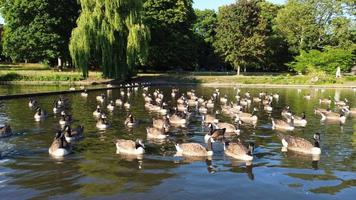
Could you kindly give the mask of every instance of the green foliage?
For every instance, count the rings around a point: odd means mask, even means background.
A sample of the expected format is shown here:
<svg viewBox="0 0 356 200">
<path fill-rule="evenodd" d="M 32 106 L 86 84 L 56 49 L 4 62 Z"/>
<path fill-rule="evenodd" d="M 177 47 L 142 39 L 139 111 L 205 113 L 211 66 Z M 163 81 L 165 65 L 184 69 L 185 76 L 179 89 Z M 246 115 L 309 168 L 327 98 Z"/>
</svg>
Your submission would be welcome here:
<svg viewBox="0 0 356 200">
<path fill-rule="evenodd" d="M 287 71 L 288 67 L 284 64 L 292 60 L 292 56 L 288 49 L 288 43 L 284 40 L 286 39 L 273 29 L 273 27 L 275 24 L 275 20 L 273 20 L 277 17 L 278 11 L 283 7 L 266 1 L 260 1 L 258 4 L 261 10 L 261 17 L 267 21 L 266 34 L 267 37 L 266 42 L 266 55 L 258 69 L 262 69 L 264 71 Z"/>
<path fill-rule="evenodd" d="M 221 56 L 237 70 L 239 75 L 240 67 L 257 67 L 266 54 L 266 30 L 267 22 L 260 14 L 260 9 L 257 0 L 241 0 L 236 3 L 226 6 L 220 7 L 219 11 L 217 32 L 214 44 L 217 52 L 221 54 Z"/>
<path fill-rule="evenodd" d="M 144 7 L 144 20 L 151 32 L 151 38 L 148 63 L 148 69 L 165 70 L 169 68 L 175 68 L 192 69 L 196 62 L 196 48 L 194 40 L 194 36 L 192 30 L 192 25 L 195 19 L 195 14 L 192 6 L 193 0 L 145 0 Z"/>
<path fill-rule="evenodd" d="M 97 65 L 102 68 L 104 77 L 114 78 L 123 80 L 135 74 L 137 65 L 145 62 L 148 52 L 148 42 L 150 35 L 148 28 L 141 22 L 141 14 L 143 2 L 140 0 L 135 1 L 127 0 L 107 0 L 103 1 L 89 0 L 81 0 L 81 13 L 77 23 L 78 27 L 73 30 L 70 45 L 70 51 L 74 64 L 82 70 L 84 77 L 88 77 L 88 69 L 89 65 Z"/>
<path fill-rule="evenodd" d="M 198 66 L 204 68 L 208 68 L 212 70 L 217 70 L 223 65 L 220 58 L 214 51 L 213 44 L 215 40 L 216 31 L 215 30 L 217 26 L 217 14 L 214 10 L 210 10 L 195 10 L 196 15 L 196 19 L 193 25 L 193 29 L 195 36 L 195 41 L 197 46 L 198 52 L 197 51 Z"/>
<path fill-rule="evenodd" d="M 285 6 L 279 12 L 276 18 L 276 29 L 288 42 L 290 46 L 290 50 L 295 53 L 298 53 L 302 50 L 320 49 L 327 45 L 333 44 L 339 46 L 349 45 L 350 35 L 350 21 L 345 14 L 348 6 L 352 6 L 350 4 L 346 4 L 342 1 L 338 0 L 288 0 Z"/>
<path fill-rule="evenodd" d="M 209 44 L 213 44 L 215 35 L 216 34 L 215 30 L 217 26 L 217 13 L 213 10 L 205 9 L 207 10 L 195 10 L 196 18 L 195 22 L 193 26 L 194 33 L 201 37 L 205 42 Z"/>
<path fill-rule="evenodd" d="M 42 0 L 13 0 L 11 1 L 2 1 L 1 4 L 2 8 L 1 13 L 5 20 L 3 43 L 3 50 L 5 55 L 10 57 L 14 61 L 43 61 L 47 60 L 53 63 L 57 57 L 68 58 L 68 43 L 71 30 L 75 24 L 75 20 L 78 14 L 78 6 L 76 0 L 60 0 L 56 1 Z"/>
<path fill-rule="evenodd" d="M 353 54 L 354 48 L 345 49 L 341 48 L 337 48 L 327 47 L 323 51 L 315 50 L 311 50 L 308 52 L 302 50 L 301 54 L 295 57 L 295 61 L 290 64 L 291 68 L 298 72 L 303 73 L 315 73 L 319 71 L 324 71 L 330 74 L 334 74 L 339 66 L 342 72 L 348 72 L 354 63 L 355 65 L 356 55 Z"/>
</svg>

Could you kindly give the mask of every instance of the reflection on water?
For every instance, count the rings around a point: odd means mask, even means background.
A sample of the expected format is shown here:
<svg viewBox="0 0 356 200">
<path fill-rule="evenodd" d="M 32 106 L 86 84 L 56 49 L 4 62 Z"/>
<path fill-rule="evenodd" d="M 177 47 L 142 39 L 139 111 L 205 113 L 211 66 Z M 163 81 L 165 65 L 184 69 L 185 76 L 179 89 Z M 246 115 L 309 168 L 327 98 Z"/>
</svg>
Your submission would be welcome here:
<svg viewBox="0 0 356 200">
<path fill-rule="evenodd" d="M 241 95 L 248 91 L 255 97 L 260 91 L 279 92 L 280 96 L 279 101 L 272 103 L 273 113 L 264 112 L 262 105 L 254 104 L 245 112 L 251 112 L 253 107 L 257 107 L 259 120 L 256 126 L 242 124 L 240 141 L 256 143 L 255 158 L 252 163 L 241 162 L 224 155 L 222 144 L 218 142 L 213 144 L 214 156 L 210 158 L 187 158 L 175 157 L 174 143 L 193 142 L 203 143 L 206 130 L 201 124 L 201 117 L 193 110 L 191 123 L 185 128 L 171 128 L 168 140 L 145 140 L 147 154 L 141 156 L 116 155 L 114 141 L 118 138 L 127 139 L 146 138 L 145 128 L 151 124 L 151 120 L 154 115 L 145 111 L 141 89 L 128 96 L 121 96 L 119 89 L 105 92 L 109 100 L 121 97 L 124 101 L 130 101 L 132 106 L 130 111 L 118 107 L 107 116 L 112 125 L 110 129 L 98 131 L 95 126 L 96 121 L 92 114 L 97 104 L 95 98 L 101 92 L 90 92 L 88 99 L 76 94 L 65 95 L 71 100 L 71 113 L 74 119 L 74 127 L 79 124 L 85 125 L 85 138 L 74 147 L 73 154 L 61 160 L 51 158 L 48 154 L 48 149 L 55 132 L 59 127 L 59 117 L 52 114 L 42 122 L 35 122 L 33 118 L 34 111 L 27 107 L 27 99 L 0 101 L 0 124 L 10 123 L 15 134 L 11 138 L 0 138 L 0 192 L 9 199 L 40 198 L 46 199 L 51 197 L 73 199 L 106 197 L 114 199 L 228 199 L 245 199 L 258 198 L 281 199 L 281 195 L 290 199 L 335 199 L 335 195 L 343 199 L 351 199 L 356 193 L 356 153 L 356 118 L 349 117 L 343 126 L 337 123 L 320 123 L 320 117 L 313 114 L 315 107 L 326 108 L 326 105 L 319 105 L 319 98 L 333 97 L 342 100 L 347 97 L 352 107 L 356 107 L 355 94 L 352 90 L 324 90 L 304 89 L 300 91 L 296 89 L 241 89 Z M 313 133 L 320 132 L 322 155 L 318 158 L 288 151 L 282 153 L 280 142 L 274 131 L 271 130 L 271 117 L 280 118 L 281 109 L 288 104 L 296 114 L 306 113 L 308 124 L 306 128 L 298 128 L 289 134 L 310 139 Z M 38 97 L 37 99 L 46 111 L 52 111 L 52 105 L 57 96 Z M 123 122 L 129 111 L 140 121 L 138 126 L 131 129 L 126 128 Z M 196 87 L 197 96 L 209 97 L 215 89 Z M 212 111 L 220 121 L 232 123 L 231 118 L 219 112 L 219 105 Z M 228 96 L 229 100 L 235 100 L 236 91 L 231 88 L 221 88 L 220 93 Z M 174 102 L 170 95 L 171 88 L 162 87 L 167 103 L 172 106 Z M 307 101 L 304 96 L 310 93 L 311 99 Z M 180 88 L 180 92 L 184 92 L 192 88 Z M 26 90 L 21 87 L 15 90 Z M 102 106 L 106 108 L 107 101 Z M 335 109 L 332 103 L 331 109 Z"/>
</svg>

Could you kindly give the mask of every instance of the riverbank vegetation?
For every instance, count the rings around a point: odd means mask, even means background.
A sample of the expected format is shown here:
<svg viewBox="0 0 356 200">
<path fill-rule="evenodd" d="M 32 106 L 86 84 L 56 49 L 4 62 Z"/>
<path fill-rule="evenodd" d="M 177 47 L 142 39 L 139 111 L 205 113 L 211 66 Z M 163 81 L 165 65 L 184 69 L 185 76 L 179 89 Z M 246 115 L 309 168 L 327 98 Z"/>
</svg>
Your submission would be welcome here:
<svg viewBox="0 0 356 200">
<path fill-rule="evenodd" d="M 31 78 L 30 72 L 14 71 L 1 68 L 1 80 L 20 79 L 29 80 L 36 79 L 41 80 L 56 79 L 72 81 L 96 77 L 102 79 L 96 72 L 101 70 L 103 77 L 125 80 L 136 75 L 140 71 L 157 71 L 161 72 L 176 71 L 230 71 L 235 70 L 244 74 L 251 72 L 268 72 L 289 73 L 291 76 L 272 76 L 270 82 L 301 83 L 337 83 L 354 79 L 349 77 L 335 80 L 334 75 L 338 67 L 346 74 L 356 65 L 356 39 L 355 8 L 351 0 L 287 0 L 282 6 L 263 0 L 239 0 L 232 4 L 223 6 L 216 10 L 193 10 L 193 0 L 140 0 L 136 1 L 122 0 L 103 1 L 81 0 L 50 1 L 46 0 L 17 0 L 15 1 L 0 1 L 1 13 L 5 20 L 4 31 L 1 37 L 2 49 L 2 59 L 11 62 L 33 62 L 44 63 L 51 68 L 47 77 L 44 70 L 38 74 L 39 78 Z M 56 72 L 53 67 L 73 71 L 73 67 L 81 71 L 82 75 L 77 72 Z M 251 78 L 242 82 L 264 81 L 264 80 Z M 231 81 L 239 81 L 236 77 Z M 305 76 L 292 76 L 301 74 Z"/>
</svg>

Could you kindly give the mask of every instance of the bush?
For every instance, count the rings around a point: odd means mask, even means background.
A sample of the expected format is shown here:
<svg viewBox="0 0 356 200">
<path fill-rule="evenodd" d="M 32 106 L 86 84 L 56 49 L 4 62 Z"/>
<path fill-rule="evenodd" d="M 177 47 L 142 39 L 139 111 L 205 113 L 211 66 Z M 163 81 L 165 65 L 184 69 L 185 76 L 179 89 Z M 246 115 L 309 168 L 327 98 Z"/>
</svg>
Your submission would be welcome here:
<svg viewBox="0 0 356 200">
<path fill-rule="evenodd" d="M 351 48 L 347 49 L 339 48 L 325 47 L 324 51 L 314 50 L 310 50 L 309 52 L 303 51 L 299 55 L 295 57 L 295 61 L 289 64 L 288 65 L 294 70 L 300 73 L 307 74 L 311 73 L 315 73 L 315 71 L 323 71 L 329 74 L 334 74 L 339 66 L 342 72 L 349 72 L 355 60 L 356 55 L 352 53 L 355 48 Z"/>
</svg>

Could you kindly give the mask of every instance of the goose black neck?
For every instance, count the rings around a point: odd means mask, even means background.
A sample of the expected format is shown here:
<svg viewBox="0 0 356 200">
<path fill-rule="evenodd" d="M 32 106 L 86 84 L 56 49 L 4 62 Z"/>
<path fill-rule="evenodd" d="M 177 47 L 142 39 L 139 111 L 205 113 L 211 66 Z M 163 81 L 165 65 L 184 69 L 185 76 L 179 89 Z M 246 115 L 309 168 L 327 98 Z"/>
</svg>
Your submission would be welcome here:
<svg viewBox="0 0 356 200">
<path fill-rule="evenodd" d="M 209 138 L 207 144 L 207 151 L 212 151 L 212 143 L 211 138 Z"/>
<path fill-rule="evenodd" d="M 320 148 L 320 144 L 318 140 L 314 140 L 314 147 Z"/>
</svg>

